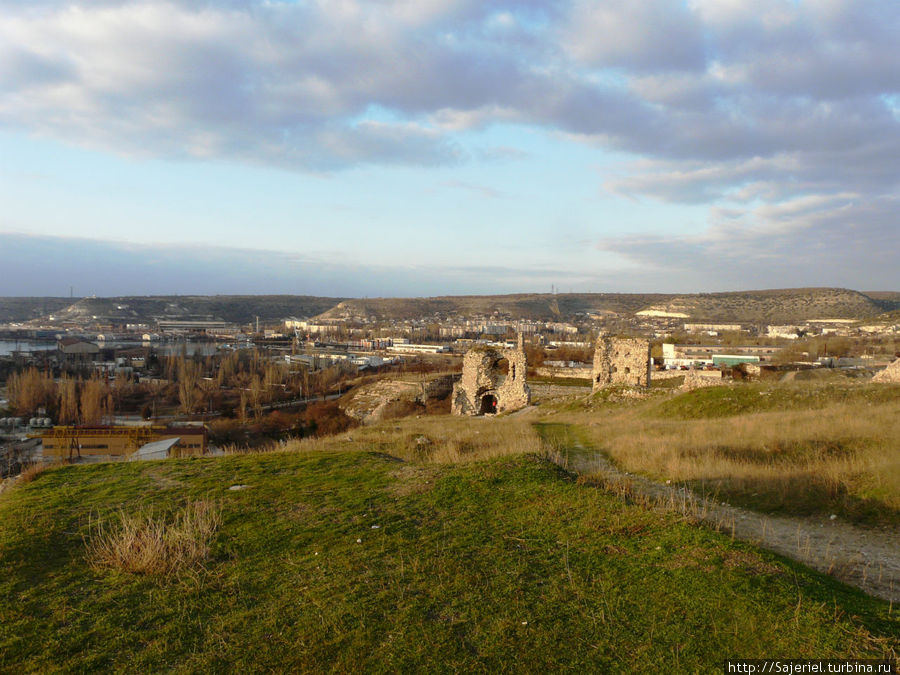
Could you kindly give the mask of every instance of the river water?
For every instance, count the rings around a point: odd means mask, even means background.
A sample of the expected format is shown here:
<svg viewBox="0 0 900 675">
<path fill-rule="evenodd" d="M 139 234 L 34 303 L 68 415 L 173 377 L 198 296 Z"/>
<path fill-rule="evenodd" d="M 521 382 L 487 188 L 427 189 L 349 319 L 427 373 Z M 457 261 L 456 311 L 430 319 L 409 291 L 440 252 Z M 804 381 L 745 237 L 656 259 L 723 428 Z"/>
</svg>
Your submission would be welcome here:
<svg viewBox="0 0 900 675">
<path fill-rule="evenodd" d="M 186 342 L 182 341 L 150 342 L 135 341 L 131 342 L 121 341 L 96 342 L 102 348 L 126 348 L 149 347 L 155 350 L 158 355 L 180 355 L 184 349 L 187 355 L 191 356 L 198 352 L 204 357 L 216 353 L 217 343 L 206 341 Z M 1 339 L 0 344 L 0 356 L 10 355 L 14 351 L 21 351 L 30 352 L 56 349 L 56 341 L 41 341 L 15 340 Z"/>
<path fill-rule="evenodd" d="M 37 351 L 57 348 L 55 342 L 34 342 L 22 340 L 21 341 L 9 340 L 0 340 L 0 356 L 10 355 L 15 351 Z"/>
</svg>

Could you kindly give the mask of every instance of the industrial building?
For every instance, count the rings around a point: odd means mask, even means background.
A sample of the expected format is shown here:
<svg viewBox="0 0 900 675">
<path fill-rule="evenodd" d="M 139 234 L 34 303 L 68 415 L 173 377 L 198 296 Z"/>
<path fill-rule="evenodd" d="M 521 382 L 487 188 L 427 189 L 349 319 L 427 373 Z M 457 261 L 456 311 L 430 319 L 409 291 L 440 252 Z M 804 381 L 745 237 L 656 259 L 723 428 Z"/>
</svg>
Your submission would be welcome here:
<svg viewBox="0 0 900 675">
<path fill-rule="evenodd" d="M 446 345 L 418 344 L 412 344 L 408 343 L 396 344 L 396 340 L 394 345 L 387 347 L 387 351 L 391 353 L 406 354 L 433 354 L 446 353 L 450 352 L 450 348 Z"/>
<path fill-rule="evenodd" d="M 220 331 L 235 328 L 232 324 L 219 320 L 178 320 L 160 319 L 157 323 L 157 328 L 160 333 L 174 334 L 193 333 L 204 334 L 210 331 Z"/>
<path fill-rule="evenodd" d="M 177 441 L 168 446 L 166 456 L 171 457 L 206 454 L 208 450 L 208 429 L 204 425 L 191 426 L 56 426 L 42 435 L 44 460 L 63 460 L 102 461 L 129 458 L 147 445 L 169 440 Z"/>
<path fill-rule="evenodd" d="M 686 332 L 738 332 L 742 330 L 742 324 L 726 323 L 684 323 L 683 327 Z"/>
<path fill-rule="evenodd" d="M 90 365 L 92 361 L 96 359 L 100 351 L 99 345 L 78 338 L 69 337 L 58 340 L 57 345 L 58 360 L 61 365 L 68 366 L 81 366 Z"/>
<path fill-rule="evenodd" d="M 696 365 L 735 365 L 739 363 L 749 362 L 753 363 L 766 362 L 782 351 L 783 347 L 768 345 L 729 346 L 723 345 L 693 345 L 662 343 L 663 364 L 667 367 L 688 367 Z"/>
</svg>

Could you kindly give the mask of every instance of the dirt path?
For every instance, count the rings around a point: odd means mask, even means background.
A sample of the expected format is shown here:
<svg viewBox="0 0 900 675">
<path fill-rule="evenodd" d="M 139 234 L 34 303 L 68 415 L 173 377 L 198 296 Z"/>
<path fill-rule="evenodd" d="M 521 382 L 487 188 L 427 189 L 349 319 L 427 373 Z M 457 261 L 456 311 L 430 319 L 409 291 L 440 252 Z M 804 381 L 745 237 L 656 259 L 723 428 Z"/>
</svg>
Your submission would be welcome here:
<svg viewBox="0 0 900 675">
<path fill-rule="evenodd" d="M 721 531 L 798 561 L 876 596 L 895 602 L 900 602 L 900 533 L 895 529 L 864 529 L 829 517 L 805 518 L 766 515 L 698 497 L 686 489 L 662 484 L 619 470 L 601 454 L 574 441 L 568 456 L 568 469 L 585 474 L 599 474 L 614 484 L 626 485 L 633 493 L 665 508 L 679 510 Z"/>
</svg>

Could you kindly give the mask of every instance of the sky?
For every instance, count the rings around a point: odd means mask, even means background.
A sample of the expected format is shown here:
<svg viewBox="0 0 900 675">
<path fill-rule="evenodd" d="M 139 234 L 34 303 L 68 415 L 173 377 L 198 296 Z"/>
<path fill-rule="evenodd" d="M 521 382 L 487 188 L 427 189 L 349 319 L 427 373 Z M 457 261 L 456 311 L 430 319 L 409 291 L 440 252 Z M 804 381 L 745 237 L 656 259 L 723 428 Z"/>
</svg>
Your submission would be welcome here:
<svg viewBox="0 0 900 675">
<path fill-rule="evenodd" d="M 279 293 L 364 297 L 527 292 L 696 292 L 835 285 L 864 290 L 900 290 L 900 49 L 900 10 L 894 0 L 245 0 L 29 0 L 0 0 L 0 295 L 91 295 Z"/>
</svg>

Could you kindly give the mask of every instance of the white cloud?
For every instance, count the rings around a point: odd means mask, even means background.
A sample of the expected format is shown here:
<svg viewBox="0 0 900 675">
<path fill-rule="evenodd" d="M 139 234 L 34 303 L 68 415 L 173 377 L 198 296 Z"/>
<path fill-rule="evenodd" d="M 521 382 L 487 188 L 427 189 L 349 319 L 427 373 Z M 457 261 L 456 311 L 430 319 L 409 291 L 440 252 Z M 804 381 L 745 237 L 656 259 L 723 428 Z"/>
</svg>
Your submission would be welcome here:
<svg viewBox="0 0 900 675">
<path fill-rule="evenodd" d="M 577 60 L 595 67 L 609 66 L 666 71 L 683 69 L 702 70 L 704 64 L 703 43 L 700 23 L 683 5 L 666 0 L 610 0 L 606 2 L 591 0 L 576 0 L 564 29 L 562 40 L 565 47 Z"/>
<path fill-rule="evenodd" d="M 777 219 L 793 218 L 816 228 L 823 240 L 838 241 L 845 226 L 875 251 L 897 192 L 900 169 L 900 131 L 896 103 L 900 94 L 900 14 L 891 0 L 758 0 L 627 1 L 623 0 L 409 0 L 207 1 L 0 2 L 0 125 L 130 155 L 236 160 L 302 170 L 334 170 L 364 164 L 436 165 L 484 160 L 493 150 L 465 150 L 458 134 L 502 122 L 531 125 L 568 139 L 632 153 L 638 159 L 607 182 L 608 189 L 633 196 L 710 205 L 713 228 L 718 215 L 737 212 L 729 221 L 748 232 L 747 247 Z M 855 195 L 851 207 L 838 209 L 826 195 Z"/>
</svg>

